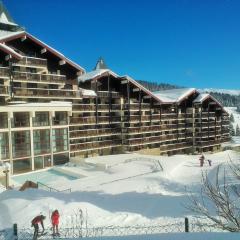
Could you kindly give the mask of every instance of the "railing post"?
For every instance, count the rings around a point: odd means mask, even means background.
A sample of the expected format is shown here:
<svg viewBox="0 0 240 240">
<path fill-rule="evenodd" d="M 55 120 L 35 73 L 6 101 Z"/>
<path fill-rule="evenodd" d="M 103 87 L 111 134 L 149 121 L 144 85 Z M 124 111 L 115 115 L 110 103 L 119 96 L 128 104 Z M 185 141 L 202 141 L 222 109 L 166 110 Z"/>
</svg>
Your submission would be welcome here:
<svg viewBox="0 0 240 240">
<path fill-rule="evenodd" d="M 185 232 L 189 232 L 189 220 L 186 216 L 185 219 Z"/>
<path fill-rule="evenodd" d="M 13 234 L 14 238 L 12 239 L 17 240 L 18 239 L 18 235 L 17 224 L 15 224 L 17 223 L 13 224 Z"/>
</svg>

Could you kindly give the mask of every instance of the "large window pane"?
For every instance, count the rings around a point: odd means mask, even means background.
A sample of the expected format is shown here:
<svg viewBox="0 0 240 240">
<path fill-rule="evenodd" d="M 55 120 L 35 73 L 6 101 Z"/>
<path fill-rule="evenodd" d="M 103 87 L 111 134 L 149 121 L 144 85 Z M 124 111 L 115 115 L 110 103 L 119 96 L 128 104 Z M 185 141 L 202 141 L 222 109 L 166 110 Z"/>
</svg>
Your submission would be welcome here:
<svg viewBox="0 0 240 240">
<path fill-rule="evenodd" d="M 8 133 L 0 133 L 0 160 L 8 159 L 9 157 L 9 142 Z"/>
<path fill-rule="evenodd" d="M 33 119 L 33 126 L 37 127 L 38 126 L 49 126 L 49 113 L 47 112 L 37 112 L 36 111 L 35 116 Z"/>
<path fill-rule="evenodd" d="M 44 168 L 43 167 L 43 157 L 41 156 L 37 157 L 35 157 L 34 160 L 34 169 L 36 170 Z"/>
<path fill-rule="evenodd" d="M 1 129 L 6 128 L 8 128 L 8 114 L 6 113 L 0 113 L 0 127 Z"/>
<path fill-rule="evenodd" d="M 40 154 L 50 153 L 50 130 L 34 130 L 33 133 L 34 151 L 34 153 L 35 155 Z"/>
<path fill-rule="evenodd" d="M 53 125 L 67 125 L 68 123 L 68 119 L 67 112 L 55 112 L 55 117 L 53 119 Z"/>
<path fill-rule="evenodd" d="M 56 165 L 64 164 L 69 161 L 69 157 L 68 153 L 64 153 L 62 154 L 57 154 L 53 155 L 53 164 Z"/>
<path fill-rule="evenodd" d="M 22 159 L 16 160 L 13 161 L 13 172 L 14 174 L 27 172 L 30 171 L 31 171 L 31 159 L 27 158 L 26 159 Z"/>
<path fill-rule="evenodd" d="M 15 112 L 17 113 L 13 113 L 13 117 L 11 125 L 13 126 L 11 127 L 28 127 L 30 126 L 29 119 L 29 112 Z"/>
<path fill-rule="evenodd" d="M 64 129 L 53 129 L 52 136 L 53 134 L 52 139 L 53 152 L 58 152 L 67 151 L 68 149 L 68 129 L 66 128 L 62 128 Z"/>
<path fill-rule="evenodd" d="M 12 150 L 13 158 L 23 157 L 26 156 L 30 156 L 31 152 L 30 133 L 30 131 L 19 131 L 15 132 L 12 132 Z"/>
</svg>

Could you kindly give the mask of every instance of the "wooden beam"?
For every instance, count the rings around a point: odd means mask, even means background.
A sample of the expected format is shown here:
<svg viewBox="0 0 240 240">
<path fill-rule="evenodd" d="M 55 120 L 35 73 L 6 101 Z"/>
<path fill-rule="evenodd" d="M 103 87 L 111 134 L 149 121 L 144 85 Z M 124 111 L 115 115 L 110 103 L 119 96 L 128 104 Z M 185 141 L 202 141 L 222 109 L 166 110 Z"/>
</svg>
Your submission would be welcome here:
<svg viewBox="0 0 240 240">
<path fill-rule="evenodd" d="M 12 58 L 12 54 L 11 56 L 10 54 L 6 56 L 5 59 L 7 61 L 8 61 Z"/>
<path fill-rule="evenodd" d="M 127 84 L 128 82 L 128 80 L 125 80 L 121 81 L 121 84 Z"/>
<path fill-rule="evenodd" d="M 41 50 L 41 54 L 43 54 L 47 52 L 47 50 L 48 49 L 44 48 L 42 49 Z"/>
<path fill-rule="evenodd" d="M 22 42 L 26 40 L 27 38 L 27 36 L 25 34 L 22 38 L 21 36 L 21 40 Z"/>
<path fill-rule="evenodd" d="M 60 60 L 59 63 L 59 65 L 65 65 L 66 63 L 66 61 L 64 60 Z"/>
<path fill-rule="evenodd" d="M 140 88 L 133 88 L 133 92 L 139 92 L 140 90 Z"/>
</svg>

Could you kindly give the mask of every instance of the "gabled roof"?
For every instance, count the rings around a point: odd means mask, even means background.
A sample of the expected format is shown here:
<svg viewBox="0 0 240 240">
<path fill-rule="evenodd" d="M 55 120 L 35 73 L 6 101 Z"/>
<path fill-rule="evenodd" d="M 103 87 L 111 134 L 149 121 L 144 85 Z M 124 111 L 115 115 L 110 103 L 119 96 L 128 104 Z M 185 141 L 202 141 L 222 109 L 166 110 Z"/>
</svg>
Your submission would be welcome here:
<svg viewBox="0 0 240 240">
<path fill-rule="evenodd" d="M 164 90 L 153 92 L 153 93 L 158 99 L 164 103 L 178 103 L 180 102 L 192 94 L 193 93 L 198 91 L 194 88 L 183 88 L 179 89 Z"/>
<path fill-rule="evenodd" d="M 67 63 L 75 68 L 79 71 L 85 72 L 85 69 L 80 66 L 66 57 L 62 54 L 53 48 L 43 42 L 37 38 L 30 34 L 24 31 L 14 32 L 10 32 L 2 31 L 2 37 L 1 34 L 1 30 L 0 32 L 0 43 L 6 43 L 9 41 L 20 38 L 25 37 L 31 40 L 42 47 L 43 48 L 45 48 L 50 52 L 61 59 L 62 60 L 66 61 L 66 63 Z"/>
<path fill-rule="evenodd" d="M 108 69 L 96 69 L 98 70 L 94 70 L 90 72 L 84 74 L 78 77 L 78 81 L 81 82 L 85 82 L 96 78 L 101 77 L 105 75 L 109 74 L 117 78 L 118 77 L 120 77 L 117 74 L 112 71 Z"/>
<path fill-rule="evenodd" d="M 221 103 L 215 98 L 211 95 L 207 93 L 201 93 L 201 95 L 200 93 L 196 99 L 194 99 L 193 103 L 201 103 L 205 101 L 205 100 L 209 98 L 211 99 L 219 105 L 223 107 Z"/>
</svg>

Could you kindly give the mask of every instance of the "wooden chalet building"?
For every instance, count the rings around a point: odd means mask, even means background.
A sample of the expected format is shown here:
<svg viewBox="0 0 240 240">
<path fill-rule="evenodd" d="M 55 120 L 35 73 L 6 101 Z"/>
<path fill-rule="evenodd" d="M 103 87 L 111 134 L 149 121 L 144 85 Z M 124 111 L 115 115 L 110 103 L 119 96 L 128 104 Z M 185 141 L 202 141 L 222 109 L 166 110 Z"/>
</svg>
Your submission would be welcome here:
<svg viewBox="0 0 240 240">
<path fill-rule="evenodd" d="M 181 152 L 198 152 L 219 149 L 222 142 L 229 141 L 229 117 L 221 104 L 209 94 L 203 94 L 193 88 L 178 89 L 155 92 L 149 91 L 136 81 L 128 76 L 120 76 L 109 69 L 101 58 L 92 72 L 87 72 L 80 66 L 27 32 L 14 22 L 2 4 L 0 4 L 0 11 L 0 160 L 11 163 L 13 174 L 39 169 L 67 162 L 70 157 L 108 154 L 153 149 L 160 154 L 173 154 Z"/>
</svg>

